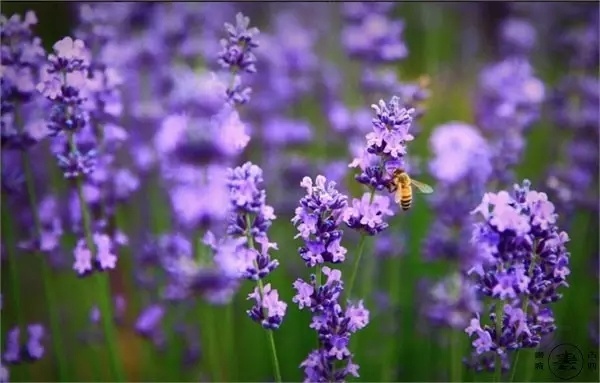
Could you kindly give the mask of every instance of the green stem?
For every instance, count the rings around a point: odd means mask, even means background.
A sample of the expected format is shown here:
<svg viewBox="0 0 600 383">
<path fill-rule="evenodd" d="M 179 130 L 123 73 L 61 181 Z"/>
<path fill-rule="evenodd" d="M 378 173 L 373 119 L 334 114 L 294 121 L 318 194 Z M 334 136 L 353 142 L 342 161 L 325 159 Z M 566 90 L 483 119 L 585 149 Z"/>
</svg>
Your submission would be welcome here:
<svg viewBox="0 0 600 383">
<path fill-rule="evenodd" d="M 501 338 L 502 331 L 503 313 L 503 307 L 502 302 L 498 302 L 496 306 L 496 341 L 498 345 Z M 497 351 L 495 357 L 495 382 L 501 382 L 502 374 L 502 367 L 501 358 Z"/>
<path fill-rule="evenodd" d="M 354 287 L 362 255 L 363 254 L 366 241 L 366 236 L 363 232 L 361 235 L 357 249 L 356 257 L 354 263 L 349 285 L 348 284 L 347 291 L 347 297 L 349 300 L 352 296 L 352 291 Z M 375 194 L 375 190 L 371 188 L 369 204 L 372 204 Z"/>
<path fill-rule="evenodd" d="M 101 319 L 109 350 L 112 369 L 118 381 L 124 381 L 125 378 L 121 367 L 117 336 L 114 328 L 110 287 L 107 273 L 99 273 L 95 276 L 99 297 L 99 306 L 101 313 Z M 76 185 L 87 246 L 94 258 L 97 254 L 97 250 L 93 240 L 91 224 L 91 218 L 83 192 L 83 186 L 81 178 L 76 178 Z M 76 147 L 73 135 L 69 135 L 69 143 L 73 151 Z"/>
<path fill-rule="evenodd" d="M 360 262 L 365 245 L 366 239 L 366 235 L 362 234 L 359 242 L 355 260 L 354 263 L 352 273 L 349 282 L 347 290 L 347 298 L 351 298 L 352 291 L 354 286 Z"/>
<path fill-rule="evenodd" d="M 235 352 L 236 347 L 235 346 L 235 328 L 234 315 L 235 311 L 234 306 L 234 299 L 227 305 L 225 315 L 225 324 L 226 350 L 227 359 L 230 361 L 230 374 L 228 381 L 236 381 L 237 379 L 238 364 L 237 363 L 237 356 Z"/>
<path fill-rule="evenodd" d="M 212 371 L 212 377 L 214 381 L 224 381 L 223 376 L 223 370 L 221 365 L 219 361 L 219 355 L 218 344 L 219 340 L 217 339 L 216 324 L 213 309 L 214 308 L 207 305 L 204 315 L 207 324 L 208 332 L 208 342 L 210 346 L 210 359 L 209 364 Z"/>
<path fill-rule="evenodd" d="M 451 382 L 461 382 L 462 380 L 462 336 L 463 334 L 455 330 L 451 330 L 451 351 L 450 349 L 451 357 Z"/>
<path fill-rule="evenodd" d="M 273 332 L 272 330 L 267 330 L 270 346 L 272 357 L 273 366 L 276 382 L 281 383 L 282 379 L 279 364 Z M 252 226 L 249 214 L 245 215 L 246 227 L 247 225 L 246 235 L 248 242 L 248 247 L 251 249 L 255 249 L 254 240 L 250 232 L 250 229 Z M 264 288 L 262 280 L 258 278 L 257 283 L 258 289 L 262 302 Z M 254 264 L 257 269 L 258 266 L 255 259 Z"/>
</svg>

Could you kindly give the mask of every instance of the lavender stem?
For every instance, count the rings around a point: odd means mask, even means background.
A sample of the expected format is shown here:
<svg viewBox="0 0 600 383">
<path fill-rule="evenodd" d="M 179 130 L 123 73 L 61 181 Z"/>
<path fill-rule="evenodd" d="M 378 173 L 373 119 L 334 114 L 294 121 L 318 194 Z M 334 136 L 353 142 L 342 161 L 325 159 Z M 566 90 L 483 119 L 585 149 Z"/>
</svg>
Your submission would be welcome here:
<svg viewBox="0 0 600 383">
<path fill-rule="evenodd" d="M 462 342 L 461 342 L 463 334 L 453 329 L 451 331 L 451 345 L 450 343 L 451 351 L 450 349 L 451 357 L 451 382 L 462 382 L 462 362 L 461 358 L 462 352 Z"/>
<path fill-rule="evenodd" d="M 500 344 L 502 333 L 503 311 L 503 307 L 501 303 L 502 302 L 498 302 L 496 306 L 496 340 L 497 344 Z M 497 351 L 495 354 L 495 382 L 501 382 L 502 374 L 502 361 L 500 356 Z"/>
<path fill-rule="evenodd" d="M 355 282 L 360 262 L 364 249 L 366 240 L 366 236 L 363 232 L 358 245 L 356 257 L 355 259 L 351 276 L 347 291 L 347 298 L 351 298 L 353 289 Z M 371 189 L 371 191 L 369 203 L 372 203 L 375 195 L 374 189 Z"/>
<path fill-rule="evenodd" d="M 101 274 L 96 276 L 96 280 L 98 285 L 99 300 L 99 304 L 102 315 L 101 318 L 109 350 L 111 363 L 113 371 L 116 375 L 117 381 L 125 381 L 121 367 L 116 335 L 114 329 L 112 307 L 110 288 L 107 277 L 108 275 Z M 76 180 L 77 191 L 87 245 L 93 256 L 96 256 L 96 247 L 92 235 L 90 214 L 85 199 L 83 192 L 83 186 L 79 176 Z M 74 152 L 76 149 L 73 134 L 69 135 L 69 144 Z"/>
</svg>

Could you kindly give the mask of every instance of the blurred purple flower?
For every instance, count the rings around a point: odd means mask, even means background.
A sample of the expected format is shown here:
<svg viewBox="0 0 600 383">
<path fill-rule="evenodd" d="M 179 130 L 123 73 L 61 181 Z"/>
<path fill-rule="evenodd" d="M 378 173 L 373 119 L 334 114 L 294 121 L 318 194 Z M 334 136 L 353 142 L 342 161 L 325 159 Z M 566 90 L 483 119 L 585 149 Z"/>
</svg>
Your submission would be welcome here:
<svg viewBox="0 0 600 383">
<path fill-rule="evenodd" d="M 21 344 L 20 329 L 16 327 L 9 331 L 6 342 L 5 349 L 3 356 L 4 361 L 9 364 L 17 364 L 23 362 L 33 362 L 42 358 L 45 351 L 42 341 L 44 337 L 45 333 L 43 326 L 39 324 L 32 324 L 27 326 L 28 336 L 29 334 L 28 341 L 23 345 Z"/>
<path fill-rule="evenodd" d="M 349 4 L 344 4 L 346 16 L 348 24 L 342 32 L 342 40 L 345 48 L 351 57 L 357 57 L 365 61 L 372 62 L 391 62 L 405 58 L 408 54 L 407 48 L 403 40 L 404 24 L 402 20 L 390 20 L 386 14 L 391 10 L 392 6 L 375 5 L 373 6 L 364 4 L 360 6 Z"/>
<path fill-rule="evenodd" d="M 525 19 L 512 17 L 503 21 L 500 27 L 500 40 L 502 47 L 503 54 L 507 56 L 512 55 L 527 55 L 533 50 L 537 37 L 536 31 L 532 24 Z"/>
<path fill-rule="evenodd" d="M 1 143 L 3 148 L 25 150 L 46 136 L 48 132 L 44 125 L 40 125 L 35 112 L 31 107 L 40 109 L 41 105 L 36 88 L 40 75 L 40 69 L 43 63 L 45 52 L 41 44 L 41 39 L 33 35 L 32 28 L 37 22 L 37 18 L 34 12 L 28 11 L 22 21 L 20 14 L 16 14 L 7 19 L 4 15 L 0 15 L 0 39 L 2 43 L 0 49 L 0 54 L 2 62 L 2 70 L 0 76 L 1 97 L 0 106 L 1 114 L 0 123 Z"/>
</svg>

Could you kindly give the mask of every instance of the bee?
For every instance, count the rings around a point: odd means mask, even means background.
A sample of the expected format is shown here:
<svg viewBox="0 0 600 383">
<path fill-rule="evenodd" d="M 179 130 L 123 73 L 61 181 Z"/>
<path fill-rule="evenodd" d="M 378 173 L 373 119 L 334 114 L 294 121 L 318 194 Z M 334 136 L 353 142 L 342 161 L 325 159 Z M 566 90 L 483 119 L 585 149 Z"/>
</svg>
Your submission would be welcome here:
<svg viewBox="0 0 600 383">
<path fill-rule="evenodd" d="M 412 202 L 412 185 L 423 194 L 429 194 L 433 192 L 433 188 L 427 184 L 411 179 L 407 172 L 402 169 L 396 169 L 392 175 L 392 177 L 388 185 L 388 190 L 391 192 L 395 192 L 395 202 L 401 206 L 404 211 L 410 209 Z"/>
</svg>

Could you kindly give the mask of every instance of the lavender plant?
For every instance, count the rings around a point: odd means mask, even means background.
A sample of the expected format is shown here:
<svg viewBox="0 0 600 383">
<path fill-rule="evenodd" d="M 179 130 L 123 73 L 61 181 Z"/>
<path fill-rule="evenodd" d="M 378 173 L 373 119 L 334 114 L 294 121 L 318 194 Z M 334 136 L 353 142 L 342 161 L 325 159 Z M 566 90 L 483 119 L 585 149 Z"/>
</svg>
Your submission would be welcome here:
<svg viewBox="0 0 600 383">
<path fill-rule="evenodd" d="M 487 305 L 490 324 L 480 324 L 485 311 L 473 318 L 464 331 L 473 338 L 474 359 L 473 364 L 474 368 L 495 370 L 500 379 L 501 371 L 510 369 L 510 354 L 522 348 L 533 348 L 539 345 L 542 337 L 556 330 L 554 315 L 549 305 L 559 300 L 562 296 L 558 289 L 568 286 L 566 279 L 570 273 L 569 264 L 570 254 L 565 247 L 569 239 L 567 233 L 559 230 L 556 224 L 557 218 L 554 207 L 545 193 L 532 190 L 527 179 L 520 185 L 515 185 L 512 195 L 506 191 L 485 194 L 480 205 L 472 211 L 483 219 L 474 227 L 472 241 L 477 247 L 477 260 L 469 271 L 476 276 L 478 292 L 494 300 Z"/>
<path fill-rule="evenodd" d="M 344 381 L 350 375 L 358 377 L 358 366 L 352 360 L 353 355 L 348 348 L 350 336 L 367 325 L 369 320 L 369 312 L 364 308 L 362 300 L 355 304 L 348 304 L 344 310 L 338 301 L 343 290 L 343 284 L 341 271 L 322 265 L 326 263 L 339 264 L 345 260 L 346 249 L 341 244 L 343 232 L 339 229 L 347 204 L 347 197 L 337 190 L 335 182 L 329 181 L 320 174 L 314 181 L 306 176 L 300 185 L 306 189 L 307 194 L 300 200 L 300 204 L 292 221 L 299 231 L 295 238 L 301 237 L 306 244 L 297 250 L 308 268 L 316 268 L 315 272 L 310 274 L 309 282 L 297 278 L 293 285 L 297 293 L 292 300 L 297 303 L 300 309 L 308 308 L 313 316 L 311 326 L 318 334 L 319 348 L 311 352 L 307 358 L 300 366 L 304 371 L 306 382 Z M 326 275 L 327 279 L 323 284 L 321 274 Z M 341 361 L 343 366 L 338 366 L 337 361 Z"/>
<path fill-rule="evenodd" d="M 595 224 L 583 231 L 574 230 L 582 216 L 595 217 L 594 154 L 597 51 L 597 5 L 563 5 L 541 9 L 525 5 L 460 5 L 369 3 L 273 4 L 211 3 L 112 3 L 55 4 L 51 20 L 46 9 L 37 12 L 44 35 L 36 37 L 37 16 L 32 12 L 0 18 L 1 149 L 2 233 L 0 243 L 2 314 L 0 381 L 60 380 L 229 381 L 465 380 L 461 364 L 466 332 L 474 349 L 466 364 L 478 371 L 495 369 L 498 381 L 510 366 L 509 380 L 551 380 L 551 374 L 529 365 L 527 350 L 545 351 L 548 344 L 570 342 L 588 353 L 588 329 L 573 312 L 597 304 L 589 288 L 596 273 L 586 277 L 582 254 L 597 256 Z M 387 190 L 397 170 L 416 176 L 427 168 L 437 184 L 430 200 L 400 217 Z M 560 142 L 546 142 L 552 165 L 536 154 L 546 121 L 561 127 Z M 533 191 L 528 181 L 502 192 L 518 177 L 543 177 L 548 190 Z M 61 21 L 63 7 L 73 7 L 76 25 Z M 482 45 L 456 40 L 464 29 Z M 468 47 L 457 66 L 455 44 Z M 465 102 L 475 79 L 475 103 Z M 489 46 L 499 57 L 478 55 Z M 570 277 L 569 297 L 559 302 Z M 480 60 L 490 63 L 475 77 Z M 544 119 L 543 101 L 548 101 L 549 119 Z M 425 68 L 429 76 L 413 81 Z M 290 301 L 298 305 L 299 311 L 287 309 Z M 584 365 L 582 380 L 592 376 Z M 427 141 L 432 155 L 424 158 Z"/>
</svg>

